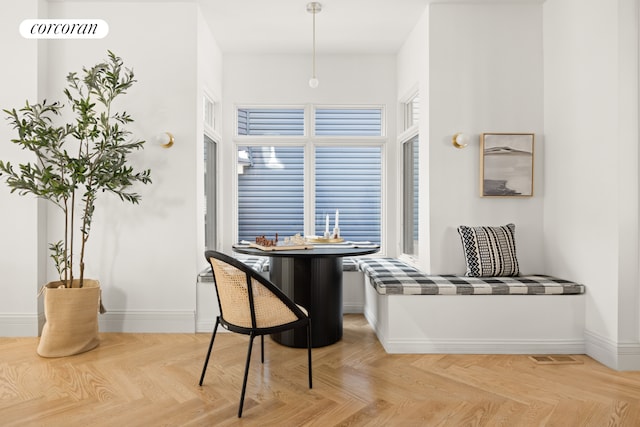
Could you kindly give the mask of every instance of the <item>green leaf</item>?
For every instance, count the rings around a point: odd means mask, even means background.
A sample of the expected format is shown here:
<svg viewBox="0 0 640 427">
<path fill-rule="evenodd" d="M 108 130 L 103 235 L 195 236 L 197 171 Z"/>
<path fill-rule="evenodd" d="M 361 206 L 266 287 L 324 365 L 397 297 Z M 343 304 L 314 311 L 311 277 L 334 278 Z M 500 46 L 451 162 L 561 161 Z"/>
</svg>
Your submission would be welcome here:
<svg viewBox="0 0 640 427">
<path fill-rule="evenodd" d="M 0 176 L 13 192 L 23 195 L 32 195 L 48 200 L 63 211 L 65 219 L 77 208 L 70 203 L 77 191 L 82 193 L 82 198 L 75 198 L 79 214 L 82 220 L 78 226 L 85 242 L 89 235 L 95 212 L 96 194 L 107 192 L 114 193 L 120 200 L 138 204 L 142 197 L 134 191 L 134 186 L 152 183 L 150 170 L 136 171 L 130 163 L 129 156 L 133 151 L 143 148 L 144 141 L 131 138 L 131 132 L 125 127 L 134 120 L 126 111 L 112 111 L 112 103 L 119 96 L 123 95 L 136 82 L 133 71 L 125 67 L 121 58 L 108 50 L 106 60 L 91 67 L 83 67 L 81 73 L 71 72 L 66 75 L 67 86 L 63 91 L 67 106 L 57 101 L 32 104 L 27 100 L 22 108 L 2 109 L 10 126 L 18 136 L 10 141 L 33 154 L 34 160 L 16 165 L 0 160 Z M 71 273 L 69 262 L 73 254 L 71 248 L 61 248 L 62 242 L 50 245 L 51 256 L 60 275 Z M 72 117 L 72 121 L 64 122 L 62 117 Z M 84 260 L 81 256 L 79 265 L 84 265 Z M 68 234 L 64 242 L 71 241 Z"/>
</svg>

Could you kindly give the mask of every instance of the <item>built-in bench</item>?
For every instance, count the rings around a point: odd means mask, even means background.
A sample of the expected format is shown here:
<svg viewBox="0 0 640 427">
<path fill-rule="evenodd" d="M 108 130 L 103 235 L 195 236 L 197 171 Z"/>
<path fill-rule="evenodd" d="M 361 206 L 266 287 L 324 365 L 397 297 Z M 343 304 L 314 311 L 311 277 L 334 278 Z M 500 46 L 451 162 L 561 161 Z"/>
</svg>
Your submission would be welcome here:
<svg viewBox="0 0 640 427">
<path fill-rule="evenodd" d="M 583 285 L 545 276 L 532 276 L 477 278 L 446 275 L 440 276 L 428 275 L 418 269 L 395 258 L 362 258 L 343 259 L 343 313 L 364 313 L 388 353 L 448 353 L 585 354 L 584 331 L 585 289 Z M 205 270 L 198 277 L 198 302 L 196 331 L 203 332 L 212 331 L 216 310 L 214 289 L 206 284 L 213 279 L 209 270 Z M 268 257 L 242 257 L 243 261 L 268 277 Z"/>
<path fill-rule="evenodd" d="M 508 277 L 472 277 L 449 275 L 429 275 L 396 258 L 360 258 L 357 265 L 365 276 L 365 315 L 377 334 L 386 351 L 390 353 L 523 353 L 530 354 L 553 353 L 584 353 L 584 285 L 544 275 L 535 275 Z"/>
</svg>

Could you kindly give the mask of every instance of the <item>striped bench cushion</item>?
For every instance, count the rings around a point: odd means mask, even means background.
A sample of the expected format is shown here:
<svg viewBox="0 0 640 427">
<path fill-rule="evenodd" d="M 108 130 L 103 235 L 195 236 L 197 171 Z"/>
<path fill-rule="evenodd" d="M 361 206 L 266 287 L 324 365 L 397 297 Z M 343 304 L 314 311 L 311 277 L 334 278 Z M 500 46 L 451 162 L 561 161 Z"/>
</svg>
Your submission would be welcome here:
<svg viewBox="0 0 640 427">
<path fill-rule="evenodd" d="M 347 257 L 343 258 L 343 271 L 358 271 L 358 261 L 355 259 Z"/>
<path fill-rule="evenodd" d="M 268 271 L 268 258 L 259 256 L 250 256 L 246 257 L 242 257 L 237 259 L 246 265 L 259 272 Z M 266 265 L 266 270 L 264 269 Z"/>
<path fill-rule="evenodd" d="M 361 258 L 359 262 L 359 269 L 369 276 L 370 282 L 379 294 L 386 295 L 553 295 L 582 294 L 585 290 L 584 285 L 544 275 L 535 275 L 508 277 L 472 277 L 449 275 L 428 275 L 413 267 L 395 258 Z"/>
<path fill-rule="evenodd" d="M 400 278 L 409 277 L 424 276 L 425 274 L 416 268 L 395 258 L 360 258 L 358 261 L 358 269 L 370 277 L 379 276 L 394 276 Z"/>
</svg>

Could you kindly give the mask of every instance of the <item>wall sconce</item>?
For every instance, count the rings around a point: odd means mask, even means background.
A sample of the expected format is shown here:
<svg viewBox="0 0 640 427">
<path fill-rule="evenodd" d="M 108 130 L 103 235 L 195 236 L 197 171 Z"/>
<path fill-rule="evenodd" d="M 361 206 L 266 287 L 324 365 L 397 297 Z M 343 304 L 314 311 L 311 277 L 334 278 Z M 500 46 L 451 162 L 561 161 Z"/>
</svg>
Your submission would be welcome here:
<svg viewBox="0 0 640 427">
<path fill-rule="evenodd" d="M 467 147 L 467 137 L 462 133 L 457 133 L 453 135 L 452 140 L 452 145 L 457 148 L 460 149 Z"/>
<path fill-rule="evenodd" d="M 169 132 L 165 132 L 163 133 L 158 135 L 156 138 L 161 146 L 161 147 L 165 148 L 169 148 L 174 145 L 175 140 L 173 134 Z"/>
</svg>

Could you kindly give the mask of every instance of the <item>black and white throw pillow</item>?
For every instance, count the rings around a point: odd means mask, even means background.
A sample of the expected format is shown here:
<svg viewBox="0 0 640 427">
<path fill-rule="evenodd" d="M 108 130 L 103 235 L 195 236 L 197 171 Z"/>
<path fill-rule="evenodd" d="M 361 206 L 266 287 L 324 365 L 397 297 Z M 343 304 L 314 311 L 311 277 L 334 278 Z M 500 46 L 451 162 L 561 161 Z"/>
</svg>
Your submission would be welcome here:
<svg viewBox="0 0 640 427">
<path fill-rule="evenodd" d="M 516 255 L 515 234 L 515 224 L 508 224 L 504 226 L 495 227 L 483 226 L 473 227 L 459 226 L 458 231 L 461 237 L 467 270 L 465 276 L 474 277 L 503 276 L 519 276 L 519 267 Z"/>
</svg>

